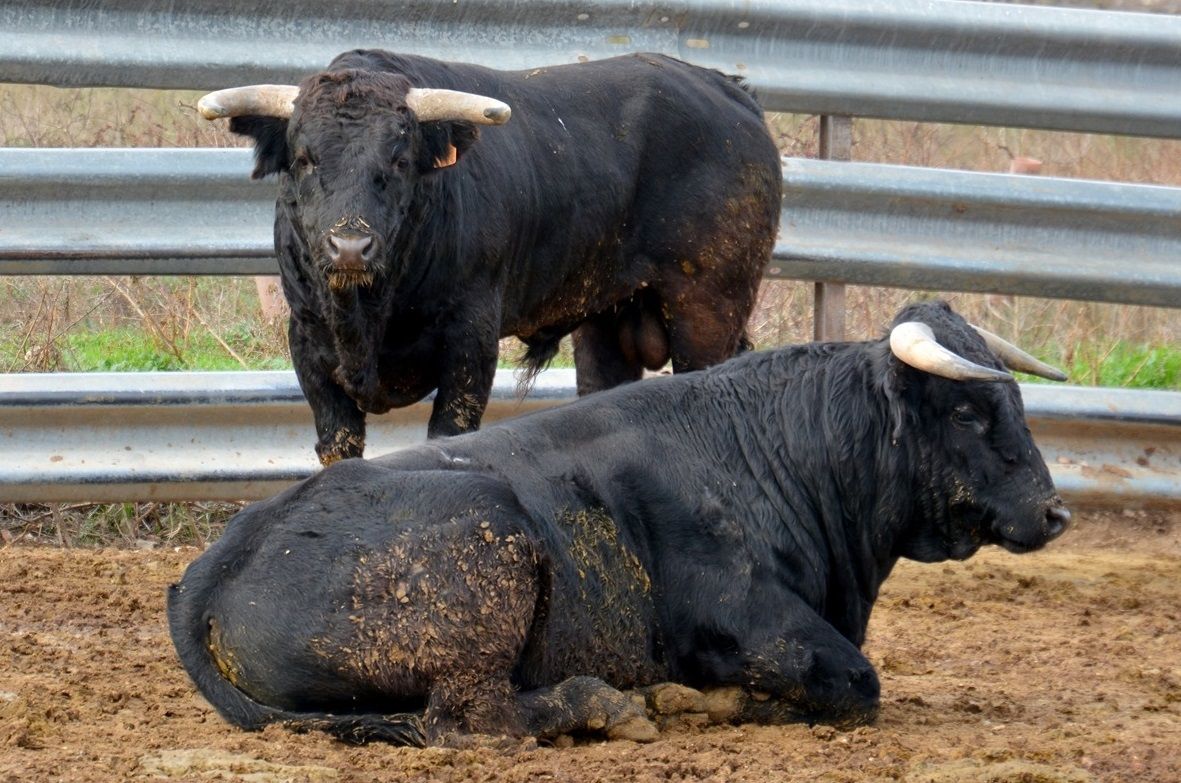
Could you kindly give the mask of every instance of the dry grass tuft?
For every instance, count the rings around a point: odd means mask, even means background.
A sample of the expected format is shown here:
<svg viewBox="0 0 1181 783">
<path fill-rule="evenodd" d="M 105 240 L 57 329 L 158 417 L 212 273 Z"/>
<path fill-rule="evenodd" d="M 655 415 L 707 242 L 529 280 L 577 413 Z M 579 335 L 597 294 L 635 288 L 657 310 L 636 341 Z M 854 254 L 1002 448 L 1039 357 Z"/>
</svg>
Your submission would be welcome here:
<svg viewBox="0 0 1181 783">
<path fill-rule="evenodd" d="M 0 548 L 16 544 L 47 544 L 65 547 L 90 546 L 133 546 L 149 549 L 159 545 L 207 545 L 219 536 L 229 518 L 245 505 L 238 503 L 166 503 L 149 502 L 112 504 L 0 504 Z"/>
</svg>

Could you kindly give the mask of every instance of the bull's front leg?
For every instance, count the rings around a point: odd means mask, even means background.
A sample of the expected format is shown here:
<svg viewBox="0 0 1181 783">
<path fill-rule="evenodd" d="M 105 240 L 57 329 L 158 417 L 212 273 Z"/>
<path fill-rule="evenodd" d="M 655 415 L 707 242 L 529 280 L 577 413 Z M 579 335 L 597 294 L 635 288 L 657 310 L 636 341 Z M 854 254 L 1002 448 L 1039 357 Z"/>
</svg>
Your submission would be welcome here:
<svg viewBox="0 0 1181 783">
<path fill-rule="evenodd" d="M 499 328 L 499 310 L 488 310 L 459 310 L 449 325 L 442 330 L 443 350 L 442 367 L 427 432 L 428 438 L 444 437 L 478 429 L 491 392 L 497 363 Z"/>
<path fill-rule="evenodd" d="M 289 327 L 289 340 L 293 363 L 300 386 L 312 410 L 317 435 L 316 452 L 321 464 L 326 467 L 339 460 L 362 456 L 365 439 L 365 415 L 345 390 L 335 380 L 326 368 L 332 359 L 323 355 L 323 348 L 305 334 L 304 330 L 293 318 Z"/>
</svg>

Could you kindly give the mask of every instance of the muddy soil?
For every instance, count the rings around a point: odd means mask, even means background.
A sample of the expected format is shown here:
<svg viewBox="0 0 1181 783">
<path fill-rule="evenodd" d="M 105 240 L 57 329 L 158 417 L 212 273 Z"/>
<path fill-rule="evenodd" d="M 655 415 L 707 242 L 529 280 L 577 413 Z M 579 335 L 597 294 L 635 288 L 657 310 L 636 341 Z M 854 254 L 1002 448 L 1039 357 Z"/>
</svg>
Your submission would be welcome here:
<svg viewBox="0 0 1181 783">
<path fill-rule="evenodd" d="M 459 750 L 345 746 L 320 734 L 296 736 L 276 726 L 252 735 L 230 727 L 196 694 L 174 656 L 164 622 L 164 589 L 199 552 L 191 548 L 144 551 L 10 547 L 0 552 L 0 782 L 161 780 L 176 781 L 638 781 L 907 781 L 911 783 L 1074 783 L 1078 781 L 1181 782 L 1181 513 L 1128 512 L 1076 514 L 1076 527 L 1046 551 L 1021 557 L 989 549 L 968 562 L 925 566 L 902 562 L 886 586 L 873 618 L 865 650 L 882 675 L 883 708 L 877 724 L 845 732 L 824 726 L 704 726 L 692 719 L 675 720 L 654 743 L 584 741 L 574 747 Z"/>
</svg>

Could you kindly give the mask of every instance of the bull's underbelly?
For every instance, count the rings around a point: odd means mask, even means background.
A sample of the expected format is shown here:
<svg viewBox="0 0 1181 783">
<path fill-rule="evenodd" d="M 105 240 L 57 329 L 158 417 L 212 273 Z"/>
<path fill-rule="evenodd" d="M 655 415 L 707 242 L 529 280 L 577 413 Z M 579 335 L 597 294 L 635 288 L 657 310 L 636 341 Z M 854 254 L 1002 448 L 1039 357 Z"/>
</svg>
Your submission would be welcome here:
<svg viewBox="0 0 1181 783">
<path fill-rule="evenodd" d="M 520 262 L 538 272 L 530 285 L 505 292 L 502 310 L 501 337 L 512 336 L 527 339 L 543 332 L 568 333 L 589 317 L 602 312 L 631 297 L 654 273 L 649 261 L 632 257 L 615 241 L 609 247 L 591 237 L 581 241 L 564 239 L 561 247 L 537 247 Z"/>
</svg>

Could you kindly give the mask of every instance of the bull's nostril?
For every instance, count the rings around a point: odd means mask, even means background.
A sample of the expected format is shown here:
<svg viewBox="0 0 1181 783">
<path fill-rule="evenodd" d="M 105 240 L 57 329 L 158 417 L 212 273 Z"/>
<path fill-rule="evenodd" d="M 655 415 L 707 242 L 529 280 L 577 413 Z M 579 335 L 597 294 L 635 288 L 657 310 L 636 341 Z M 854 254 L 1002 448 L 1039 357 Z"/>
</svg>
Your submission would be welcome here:
<svg viewBox="0 0 1181 783">
<path fill-rule="evenodd" d="M 362 267 L 375 256 L 376 246 L 373 236 L 343 236 L 335 234 L 328 234 L 325 238 L 325 252 L 329 261 L 339 267 Z"/>
<path fill-rule="evenodd" d="M 1056 536 L 1063 532 L 1069 524 L 1071 517 L 1071 513 L 1064 507 L 1058 506 L 1047 508 L 1046 515 L 1050 536 Z"/>
</svg>

